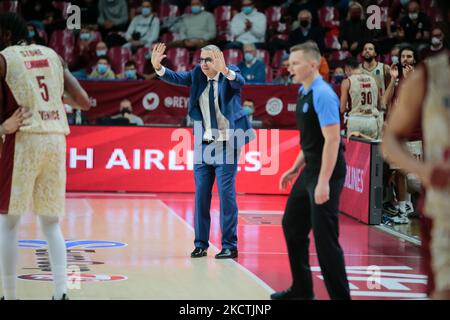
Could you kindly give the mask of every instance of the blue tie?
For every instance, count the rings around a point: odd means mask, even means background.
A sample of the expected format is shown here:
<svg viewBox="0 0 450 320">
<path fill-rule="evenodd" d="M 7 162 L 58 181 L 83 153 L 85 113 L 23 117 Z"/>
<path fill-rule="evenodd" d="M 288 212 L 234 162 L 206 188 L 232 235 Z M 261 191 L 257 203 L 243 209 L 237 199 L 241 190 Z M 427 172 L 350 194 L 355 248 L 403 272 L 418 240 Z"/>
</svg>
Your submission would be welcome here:
<svg viewBox="0 0 450 320">
<path fill-rule="evenodd" d="M 213 131 L 212 134 L 214 140 L 218 137 L 214 137 L 214 134 L 217 134 L 218 125 L 217 123 L 217 119 L 215 107 L 214 90 L 214 81 L 216 80 L 209 80 L 210 85 L 209 92 L 209 106 L 211 125 L 211 129 L 217 131 Z"/>
</svg>

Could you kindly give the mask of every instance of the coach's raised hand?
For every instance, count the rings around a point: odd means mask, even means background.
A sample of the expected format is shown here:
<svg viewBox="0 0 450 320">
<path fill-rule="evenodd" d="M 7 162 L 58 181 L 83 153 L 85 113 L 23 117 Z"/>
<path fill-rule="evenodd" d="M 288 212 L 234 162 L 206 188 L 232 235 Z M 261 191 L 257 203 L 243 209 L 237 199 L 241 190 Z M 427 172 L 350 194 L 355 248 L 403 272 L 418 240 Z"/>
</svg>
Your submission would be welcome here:
<svg viewBox="0 0 450 320">
<path fill-rule="evenodd" d="M 159 43 L 154 47 L 151 58 L 151 62 L 155 70 L 160 70 L 162 66 L 161 63 L 161 61 L 167 56 L 164 54 L 166 47 L 164 43 Z"/>
<path fill-rule="evenodd" d="M 213 50 L 212 52 L 212 56 L 213 62 L 212 60 L 213 67 L 215 70 L 224 74 L 227 75 L 228 71 L 228 69 L 225 62 L 224 56 L 222 52 L 218 50 Z"/>
</svg>

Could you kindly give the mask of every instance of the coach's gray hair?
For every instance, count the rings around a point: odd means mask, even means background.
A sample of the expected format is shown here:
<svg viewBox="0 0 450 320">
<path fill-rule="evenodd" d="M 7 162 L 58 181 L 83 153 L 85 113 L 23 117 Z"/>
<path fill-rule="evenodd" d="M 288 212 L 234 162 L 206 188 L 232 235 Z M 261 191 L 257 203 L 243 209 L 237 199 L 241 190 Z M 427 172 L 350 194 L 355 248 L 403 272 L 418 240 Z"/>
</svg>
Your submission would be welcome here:
<svg viewBox="0 0 450 320">
<path fill-rule="evenodd" d="M 291 54 L 293 52 L 300 51 L 304 52 L 307 56 L 315 60 L 319 63 L 320 63 L 321 57 L 320 50 L 316 42 L 312 41 L 307 41 L 301 44 L 295 45 L 290 49 Z"/>
<path fill-rule="evenodd" d="M 200 49 L 203 50 L 208 51 L 219 50 L 220 52 L 220 48 L 218 46 L 211 44 L 206 46 Z"/>
</svg>

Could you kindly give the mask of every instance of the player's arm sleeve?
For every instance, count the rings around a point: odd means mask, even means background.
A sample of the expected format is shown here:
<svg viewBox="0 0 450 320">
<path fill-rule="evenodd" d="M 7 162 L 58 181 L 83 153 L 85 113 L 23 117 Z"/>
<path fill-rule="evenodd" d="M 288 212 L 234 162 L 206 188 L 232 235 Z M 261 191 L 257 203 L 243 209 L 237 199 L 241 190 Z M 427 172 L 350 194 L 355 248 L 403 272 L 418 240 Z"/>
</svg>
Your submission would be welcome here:
<svg viewBox="0 0 450 320">
<path fill-rule="evenodd" d="M 321 127 L 336 124 L 340 124 L 339 104 L 339 100 L 336 94 L 331 90 L 333 89 L 327 90 L 322 89 L 317 91 L 313 96 L 313 101 L 315 110 L 318 115 L 319 122 Z"/>
</svg>

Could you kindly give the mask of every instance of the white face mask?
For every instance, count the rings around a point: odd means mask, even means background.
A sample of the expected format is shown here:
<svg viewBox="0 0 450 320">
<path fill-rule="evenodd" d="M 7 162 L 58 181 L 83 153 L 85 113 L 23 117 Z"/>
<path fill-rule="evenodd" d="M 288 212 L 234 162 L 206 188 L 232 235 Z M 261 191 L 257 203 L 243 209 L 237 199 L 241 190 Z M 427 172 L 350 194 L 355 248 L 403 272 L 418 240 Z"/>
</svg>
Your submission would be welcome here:
<svg viewBox="0 0 450 320">
<path fill-rule="evenodd" d="M 441 44 L 441 39 L 440 39 L 437 37 L 432 37 L 431 41 L 432 45 L 437 46 Z"/>
<path fill-rule="evenodd" d="M 393 56 L 392 59 L 392 64 L 398 64 L 399 63 L 399 59 L 398 56 Z"/>
<path fill-rule="evenodd" d="M 409 16 L 411 20 L 415 20 L 418 19 L 419 14 L 417 13 L 409 13 Z"/>
</svg>

